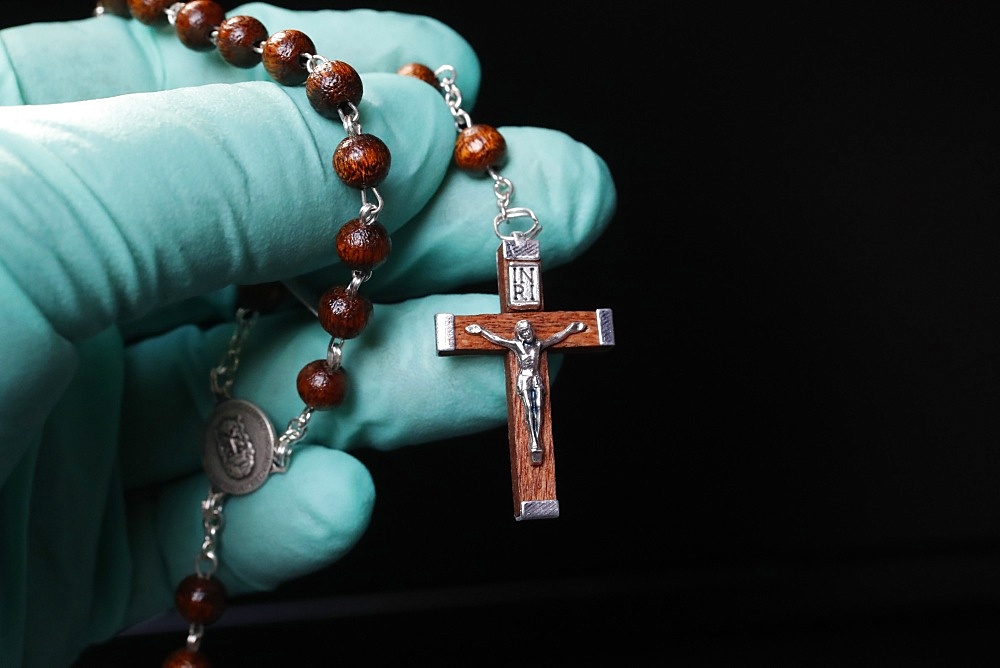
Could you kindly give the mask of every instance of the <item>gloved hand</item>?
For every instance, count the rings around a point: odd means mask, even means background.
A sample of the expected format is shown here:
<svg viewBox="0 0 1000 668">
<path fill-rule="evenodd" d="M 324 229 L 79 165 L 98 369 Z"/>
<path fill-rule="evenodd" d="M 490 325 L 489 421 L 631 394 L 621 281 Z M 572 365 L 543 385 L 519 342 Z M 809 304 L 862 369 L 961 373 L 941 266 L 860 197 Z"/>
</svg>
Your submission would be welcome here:
<svg viewBox="0 0 1000 668">
<path fill-rule="evenodd" d="M 158 28 L 108 14 L 73 22 L 21 26 L 0 32 L 0 300 L 3 333 L 0 360 L 0 666 L 67 666 L 85 646 L 171 607 L 175 586 L 192 571 L 203 536 L 199 506 L 209 488 L 201 464 L 202 427 L 213 406 L 207 374 L 221 360 L 233 328 L 235 286 L 297 277 L 315 293 L 350 279 L 337 259 L 332 236 L 360 207 L 359 192 L 340 183 L 331 166 L 332 151 L 346 134 L 341 124 L 322 117 L 308 104 L 304 88 L 276 85 L 260 65 L 247 70 L 228 65 L 215 53 L 185 48 L 169 24 Z M 335 562 L 356 544 L 370 520 L 375 492 L 370 473 L 347 451 L 358 446 L 391 449 L 495 428 L 507 420 L 502 365 L 493 357 L 440 358 L 435 353 L 433 314 L 498 312 L 496 294 L 445 294 L 450 290 L 496 277 L 493 179 L 461 172 L 452 165 L 455 125 L 439 90 L 395 71 L 407 62 L 454 65 L 465 108 L 476 122 L 503 123 L 474 116 L 480 71 L 476 55 L 461 36 L 433 18 L 365 10 L 296 13 L 256 2 L 226 12 L 257 17 L 271 32 L 296 28 L 311 36 L 320 55 L 350 63 L 364 78 L 361 125 L 388 145 L 393 155 L 389 176 L 378 188 L 386 203 L 378 220 L 392 232 L 392 254 L 360 290 L 376 303 L 369 328 L 343 346 L 351 388 L 342 406 L 315 414 L 286 474 L 272 475 L 260 490 L 227 499 L 219 576 L 231 595 L 267 589 Z M 510 156 L 500 172 L 515 184 L 514 205 L 530 207 L 539 216 L 545 268 L 558 266 L 585 250 L 611 221 L 617 195 L 606 165 L 593 151 L 558 130 L 501 126 Z M 303 364 L 325 356 L 330 337 L 304 308 L 287 308 L 258 319 L 242 353 L 232 394 L 260 405 L 280 433 L 303 408 L 294 380 Z"/>
</svg>

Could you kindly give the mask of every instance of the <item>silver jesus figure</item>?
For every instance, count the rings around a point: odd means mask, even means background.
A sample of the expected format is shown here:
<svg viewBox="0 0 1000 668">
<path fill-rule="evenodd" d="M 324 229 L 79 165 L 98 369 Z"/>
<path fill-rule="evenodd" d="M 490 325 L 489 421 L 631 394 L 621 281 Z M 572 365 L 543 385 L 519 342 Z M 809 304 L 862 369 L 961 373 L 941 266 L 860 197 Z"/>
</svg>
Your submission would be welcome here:
<svg viewBox="0 0 1000 668">
<path fill-rule="evenodd" d="M 586 324 L 576 320 L 560 331 L 545 339 L 538 339 L 530 322 L 523 318 L 515 324 L 515 334 L 513 339 L 506 339 L 474 323 L 464 327 L 468 333 L 479 335 L 493 343 L 505 347 L 514 353 L 519 369 L 516 384 L 516 389 L 524 410 L 524 418 L 528 426 L 531 440 L 531 459 L 534 464 L 540 464 L 542 460 L 542 449 L 539 443 L 542 414 L 541 410 L 545 389 L 544 383 L 538 372 L 541 352 L 571 335 L 586 330 Z"/>
</svg>

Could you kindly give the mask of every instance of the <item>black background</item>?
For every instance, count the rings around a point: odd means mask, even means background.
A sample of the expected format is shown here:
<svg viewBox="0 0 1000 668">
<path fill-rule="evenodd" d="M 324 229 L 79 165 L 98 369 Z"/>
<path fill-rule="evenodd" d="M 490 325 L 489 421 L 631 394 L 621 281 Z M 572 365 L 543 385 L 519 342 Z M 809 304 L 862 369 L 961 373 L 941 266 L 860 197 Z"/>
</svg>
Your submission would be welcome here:
<svg viewBox="0 0 1000 668">
<path fill-rule="evenodd" d="M 326 665 L 418 659 L 451 665 L 528 665 L 612 661 L 626 665 L 994 665 L 1000 601 L 1000 460 L 998 451 L 1000 194 L 998 16 L 987 3 L 761 5 L 700 3 L 636 10 L 533 3 L 370 2 L 362 6 L 432 15 L 457 29 L 476 49 L 483 63 L 482 95 L 471 115 L 479 122 L 559 128 L 592 147 L 609 162 L 621 199 L 612 227 L 576 263 L 545 272 L 547 309 L 613 308 L 618 346 L 604 356 L 567 359 L 552 391 L 562 516 L 558 520 L 516 523 L 510 514 L 506 430 L 386 454 L 362 451 L 380 492 L 372 526 L 354 552 L 328 570 L 239 602 L 206 636 L 205 648 L 219 666 Z M 92 648 L 76 666 L 153 665 L 183 641 L 183 625 L 167 621 Z M 83 2 L 4 7 L 4 24 L 84 17 L 91 7 Z M 443 480 L 464 500 L 444 517 L 427 511 Z M 318 8 L 329 2 L 286 2 L 287 7 Z"/>
</svg>

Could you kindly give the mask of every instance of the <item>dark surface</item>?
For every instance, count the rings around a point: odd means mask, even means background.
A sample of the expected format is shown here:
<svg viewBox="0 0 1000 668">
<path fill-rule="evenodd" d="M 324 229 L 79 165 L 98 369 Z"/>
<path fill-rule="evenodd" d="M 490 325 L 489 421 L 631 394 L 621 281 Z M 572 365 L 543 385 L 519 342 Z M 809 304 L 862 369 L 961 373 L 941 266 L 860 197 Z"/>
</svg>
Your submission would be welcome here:
<svg viewBox="0 0 1000 668">
<path fill-rule="evenodd" d="M 569 356 L 553 389 L 562 518 L 516 524 L 510 516 L 506 431 L 391 453 L 359 452 L 375 476 L 379 495 L 373 525 L 355 551 L 333 567 L 232 608 L 205 641 L 218 666 L 272 666 L 315 654 L 312 665 L 426 659 L 449 665 L 502 665 L 613 660 L 624 665 L 994 666 L 1000 604 L 999 283 L 1000 177 L 997 15 L 986 3 L 921 3 L 899 11 L 870 6 L 799 9 L 698 4 L 626 13 L 488 3 L 374 3 L 364 5 L 433 15 L 458 29 L 479 52 L 485 73 L 476 121 L 558 128 L 591 146 L 608 161 L 618 185 L 621 205 L 609 232 L 571 266 L 545 272 L 547 309 L 613 307 L 618 345 L 609 355 L 585 361 Z M 183 639 L 177 624 L 171 630 L 124 636 L 89 651 L 77 666 L 154 665 Z M 444 518 L 430 515 L 425 502 L 444 479 L 469 501 Z M 82 1 L 77 9 L 17 6 L 18 20 L 80 17 L 90 8 Z"/>
</svg>

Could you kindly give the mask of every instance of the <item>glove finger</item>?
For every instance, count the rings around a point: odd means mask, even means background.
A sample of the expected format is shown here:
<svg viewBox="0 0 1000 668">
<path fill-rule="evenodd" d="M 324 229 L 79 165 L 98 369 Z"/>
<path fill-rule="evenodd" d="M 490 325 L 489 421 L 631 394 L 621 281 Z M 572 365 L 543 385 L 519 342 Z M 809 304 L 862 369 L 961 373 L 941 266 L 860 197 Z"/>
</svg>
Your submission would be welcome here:
<svg viewBox="0 0 1000 668">
<path fill-rule="evenodd" d="M 249 495 L 227 497 L 223 503 L 224 526 L 219 543 L 220 566 L 217 574 L 230 596 L 273 589 L 278 584 L 320 569 L 338 560 L 356 544 L 368 526 L 375 499 L 374 483 L 366 467 L 349 454 L 324 448 L 299 445 L 287 473 L 271 475 L 264 485 Z M 175 587 L 182 579 L 195 572 L 196 561 L 206 568 L 207 563 L 199 557 L 204 535 L 200 506 L 209 491 L 204 476 L 194 475 L 167 486 L 158 493 L 131 506 L 129 513 L 129 537 L 133 560 L 132 596 L 122 621 L 124 626 L 146 619 L 170 607 Z"/>
<path fill-rule="evenodd" d="M 135 318 L 155 308 L 236 283 L 258 283 L 317 269 L 336 257 L 332 239 L 341 224 L 359 213 L 360 193 L 340 183 L 330 164 L 333 149 L 344 137 L 343 128 L 313 111 L 302 90 L 252 82 L 210 86 L 57 105 L 0 108 L 0 202 L 7 220 L 0 232 L 0 259 L 59 333 L 76 342 L 115 322 Z M 392 150 L 392 170 L 378 189 L 386 201 L 380 220 L 392 232 L 413 216 L 435 192 L 450 160 L 454 131 L 453 120 L 434 90 L 419 80 L 392 74 L 369 74 L 361 112 L 366 131 L 381 138 Z"/>
<path fill-rule="evenodd" d="M 361 336 L 344 345 L 343 366 L 350 382 L 344 403 L 332 410 L 315 412 L 308 426 L 308 441 L 343 450 L 364 446 L 385 449 L 455 437 L 503 425 L 506 418 L 503 365 L 496 356 L 437 357 L 433 320 L 436 313 L 494 313 L 499 309 L 496 295 L 439 295 L 375 307 L 371 321 Z M 213 407 L 208 378 L 210 368 L 221 361 L 233 326 L 219 326 L 206 332 L 190 326 L 131 346 L 127 351 L 122 416 L 122 465 L 126 487 L 148 485 L 200 469 L 202 429 Z M 260 406 L 279 432 L 305 407 L 295 388 L 295 377 L 306 363 L 325 357 L 330 337 L 304 308 L 258 319 L 242 352 L 232 394 Z M 560 354 L 549 355 L 551 375 L 557 373 Z"/>
<path fill-rule="evenodd" d="M 13 105 L 76 101 L 137 92 L 150 92 L 211 83 L 231 83 L 255 80 L 270 80 L 261 63 L 246 69 L 227 64 L 218 53 L 192 50 L 181 43 L 173 26 L 166 23 L 154 26 L 108 14 L 75 21 L 33 24 L 0 30 L 0 104 Z M 471 106 L 478 91 L 479 63 L 469 44 L 450 27 L 430 17 L 394 12 L 363 9 L 349 10 L 294 11 L 263 3 L 248 3 L 227 12 L 225 16 L 249 15 L 261 21 L 270 35 L 285 29 L 299 29 L 311 38 L 319 55 L 349 63 L 359 72 L 395 72 L 403 64 L 414 61 L 453 65 L 463 73 L 463 96 Z M 86 60 L 85 70 L 75 66 L 53 67 L 53 63 L 77 63 Z"/>
<path fill-rule="evenodd" d="M 122 388 L 121 362 L 122 344 L 115 331 L 109 330 L 79 346 L 71 357 L 64 349 L 49 369 L 40 364 L 32 369 L 54 385 L 66 383 L 65 396 L 76 400 L 64 400 L 47 410 L 47 421 L 35 416 L 34 426 L 17 429 L 17 422 L 3 415 L 3 466 L 14 466 L 0 476 L 4 483 L 0 490 L 3 530 L 0 570 L 4 573 L 2 595 L 5 623 L 0 626 L 0 665 L 21 665 L 27 651 L 36 665 L 67 665 L 86 643 L 107 637 L 119 629 L 112 618 L 120 615 L 127 592 L 127 546 L 124 529 L 124 508 L 115 446 L 118 432 L 117 408 Z M 35 398 L 46 394 L 31 393 L 30 376 L 14 375 L 5 396 Z M 41 333 L 35 341 L 4 361 L 26 357 L 35 345 L 52 355 L 50 345 L 59 341 L 44 340 Z M 103 603 L 101 612 L 93 610 L 94 600 Z"/>
</svg>

